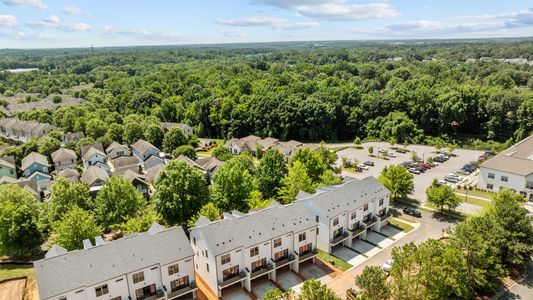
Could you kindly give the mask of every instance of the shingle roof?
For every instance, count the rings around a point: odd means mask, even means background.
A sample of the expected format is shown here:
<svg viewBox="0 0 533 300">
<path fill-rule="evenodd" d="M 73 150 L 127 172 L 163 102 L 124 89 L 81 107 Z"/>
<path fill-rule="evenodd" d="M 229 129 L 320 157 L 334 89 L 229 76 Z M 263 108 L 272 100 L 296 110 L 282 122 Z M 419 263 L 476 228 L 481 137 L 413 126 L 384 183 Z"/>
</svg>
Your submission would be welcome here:
<svg viewBox="0 0 533 300">
<path fill-rule="evenodd" d="M 252 212 L 239 217 L 239 213 L 233 213 L 234 218 L 215 221 L 206 225 L 204 221 L 195 225 L 199 226 L 189 230 L 193 231 L 198 231 L 202 237 L 207 243 L 214 255 L 219 255 L 240 247 L 246 248 L 288 233 L 301 231 L 317 225 L 315 219 L 305 208 L 302 203 L 295 203 L 285 206 L 273 206 L 256 212 Z"/>
<path fill-rule="evenodd" d="M 132 166 L 139 166 L 140 164 L 140 162 L 138 158 L 134 156 L 127 156 L 125 157 L 121 157 L 114 159 L 111 161 L 115 169 L 116 168 L 120 168 Z"/>
<path fill-rule="evenodd" d="M 95 147 L 89 147 L 91 148 L 87 149 L 85 153 L 82 157 L 84 161 L 88 160 L 93 156 L 98 154 L 104 157 L 107 155 L 104 152 L 99 149 Z"/>
<path fill-rule="evenodd" d="M 481 167 L 502 171 L 504 172 L 526 176 L 533 173 L 533 135 L 528 137 L 483 163 L 482 163 Z"/>
<path fill-rule="evenodd" d="M 60 161 L 72 159 L 77 160 L 77 156 L 73 150 L 65 148 L 60 148 L 60 149 L 56 151 L 51 154 L 51 157 L 54 163 Z"/>
<path fill-rule="evenodd" d="M 79 178 L 79 172 L 75 169 L 68 168 L 58 172 L 58 174 L 57 175 L 61 177 L 67 178 L 74 177 Z"/>
<path fill-rule="evenodd" d="M 80 147 L 81 152 L 81 156 L 84 157 L 87 151 L 88 151 L 92 148 L 95 148 L 102 152 L 104 152 L 104 149 L 102 144 L 100 143 L 95 143 L 95 144 L 83 146 Z"/>
<path fill-rule="evenodd" d="M 146 173 L 147 180 L 150 182 L 155 183 L 157 180 L 161 172 L 166 169 L 166 165 L 160 164 L 161 165 L 157 165 L 147 170 Z"/>
<path fill-rule="evenodd" d="M 4 157 L 0 157 L 0 164 L 5 166 L 8 167 L 15 169 L 16 168 L 15 163 L 15 157 L 13 156 L 8 156 Z"/>
<path fill-rule="evenodd" d="M 74 141 L 74 139 L 80 140 L 84 138 L 86 138 L 85 137 L 84 133 L 80 131 L 81 132 L 74 132 L 76 133 L 69 132 L 66 134 L 64 139 L 67 143 L 68 142 Z"/>
<path fill-rule="evenodd" d="M 140 153 L 145 153 L 148 149 L 153 148 L 159 151 L 159 149 L 150 143 L 144 140 L 140 139 L 132 145 L 132 149 L 133 149 Z"/>
<path fill-rule="evenodd" d="M 22 170 L 26 170 L 32 163 L 36 162 L 42 165 L 47 166 L 48 166 L 48 162 L 47 158 L 43 155 L 39 153 L 35 152 L 32 152 L 23 158 L 21 165 Z"/>
<path fill-rule="evenodd" d="M 118 148 L 124 150 L 129 151 L 129 149 L 124 145 L 118 143 L 114 141 L 106 148 L 105 152 L 108 154 Z"/>
<path fill-rule="evenodd" d="M 157 165 L 163 165 L 165 164 L 163 159 L 155 155 L 152 155 L 144 161 L 145 166 L 150 163 L 150 162 L 155 160 L 157 161 Z M 155 166 L 150 167 L 152 168 Z"/>
<path fill-rule="evenodd" d="M 196 160 L 196 163 L 203 167 L 202 168 L 211 173 L 213 173 L 224 164 L 224 162 L 217 159 L 218 158 L 212 157 L 201 157 Z"/>
<path fill-rule="evenodd" d="M 189 165 L 202 171 L 205 171 L 204 168 L 194 161 L 188 157 L 187 157 L 183 155 L 179 155 L 175 160 L 179 161 L 183 161 Z"/>
<path fill-rule="evenodd" d="M 165 229 L 153 225 L 148 232 L 131 235 L 120 239 L 87 249 L 68 252 L 53 250 L 58 256 L 50 257 L 34 262 L 35 274 L 37 279 L 39 292 L 41 299 L 51 298 L 65 292 L 88 286 L 158 264 L 162 266 L 193 256 L 193 251 L 185 234 L 181 227 Z"/>
<path fill-rule="evenodd" d="M 278 144 L 279 142 L 279 140 L 274 138 L 268 137 L 257 141 L 258 144 L 261 145 L 263 151 L 265 151 L 274 148 L 274 146 Z"/>
<path fill-rule="evenodd" d="M 106 171 L 102 169 L 95 166 L 90 166 L 86 171 L 82 173 L 81 177 L 81 181 L 86 184 L 88 185 L 92 185 L 95 181 L 99 179 L 104 181 L 109 178 L 109 176 Z"/>
</svg>

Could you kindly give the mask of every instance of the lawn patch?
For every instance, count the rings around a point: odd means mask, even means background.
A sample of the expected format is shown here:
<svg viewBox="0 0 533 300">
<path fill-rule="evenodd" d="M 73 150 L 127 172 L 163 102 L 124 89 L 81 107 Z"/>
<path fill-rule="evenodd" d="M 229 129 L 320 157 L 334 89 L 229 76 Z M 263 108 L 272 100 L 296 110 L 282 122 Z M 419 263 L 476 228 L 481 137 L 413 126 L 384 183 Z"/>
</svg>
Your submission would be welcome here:
<svg viewBox="0 0 533 300">
<path fill-rule="evenodd" d="M 325 252 L 320 250 L 319 251 L 317 258 L 323 262 L 338 269 L 342 271 L 346 271 L 352 267 L 352 265 L 341 259 Z"/>
</svg>

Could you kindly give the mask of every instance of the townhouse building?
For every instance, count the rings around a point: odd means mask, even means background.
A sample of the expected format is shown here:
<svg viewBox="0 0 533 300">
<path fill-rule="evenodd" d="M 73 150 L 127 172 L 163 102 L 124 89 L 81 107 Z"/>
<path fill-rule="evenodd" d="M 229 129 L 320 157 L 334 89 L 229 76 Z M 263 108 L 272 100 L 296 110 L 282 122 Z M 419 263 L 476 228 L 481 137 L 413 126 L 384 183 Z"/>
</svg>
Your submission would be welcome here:
<svg viewBox="0 0 533 300">
<path fill-rule="evenodd" d="M 57 130 L 57 128 L 47 123 L 39 123 L 32 121 L 25 121 L 19 120 L 15 118 L 0 118 L 0 136 L 9 139 L 17 141 L 24 142 L 34 137 L 39 138 L 47 135 L 50 131 Z"/>
<path fill-rule="evenodd" d="M 76 169 L 77 163 L 77 156 L 75 152 L 73 150 L 64 148 L 61 148 L 51 154 L 51 157 L 55 167 L 55 171 L 59 172 L 66 169 Z"/>
<path fill-rule="evenodd" d="M 501 188 L 506 188 L 525 197 L 529 202 L 533 202 L 533 135 L 526 138 L 490 159 L 480 165 L 480 171 L 478 175 L 478 187 L 494 192 L 498 192 Z"/>
<path fill-rule="evenodd" d="M 314 258 L 317 253 L 317 223 L 314 218 L 305 208 L 301 202 L 283 206 L 274 201 L 268 208 L 243 214 L 237 211 L 230 213 L 225 213 L 223 219 L 212 222 L 203 217 L 199 218 L 195 227 L 190 229 L 190 238 L 195 257 L 195 267 L 196 271 L 212 292 L 221 297 L 225 288 L 238 284 L 250 292 L 255 279 L 266 277 L 275 282 L 277 273 L 285 269 L 291 269 L 298 273 L 301 264 Z"/>
<path fill-rule="evenodd" d="M 166 229 L 158 224 L 154 224 L 147 232 L 130 235 L 111 242 L 104 242 L 101 237 L 95 237 L 95 246 L 88 240 L 84 240 L 84 249 L 80 250 L 69 251 L 56 245 L 49 250 L 43 259 L 34 262 L 35 274 L 37 281 L 40 299 L 45 300 L 98 300 L 102 299 L 123 300 L 146 300 L 196 298 L 196 289 L 194 267 L 194 255 L 188 240 L 182 228 L 178 227 Z"/>
<path fill-rule="evenodd" d="M 390 191 L 377 180 L 370 176 L 360 180 L 350 179 L 344 183 L 337 185 L 320 188 L 314 194 L 301 197 L 295 202 L 303 204 L 309 212 L 318 223 L 318 236 L 317 243 L 319 249 L 331 253 L 334 247 L 350 246 L 355 239 L 365 239 L 368 231 L 373 230 L 379 232 L 382 226 L 386 225 L 390 217 L 389 208 Z"/>
</svg>

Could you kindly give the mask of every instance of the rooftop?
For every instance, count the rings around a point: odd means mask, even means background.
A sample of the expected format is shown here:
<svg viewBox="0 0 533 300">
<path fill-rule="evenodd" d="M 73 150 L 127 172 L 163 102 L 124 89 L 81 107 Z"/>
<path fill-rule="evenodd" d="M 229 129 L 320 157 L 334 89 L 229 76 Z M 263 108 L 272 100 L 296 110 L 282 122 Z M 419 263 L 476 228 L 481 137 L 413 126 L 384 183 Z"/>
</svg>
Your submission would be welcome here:
<svg viewBox="0 0 533 300">
<path fill-rule="evenodd" d="M 481 167 L 502 171 L 504 172 L 526 176 L 533 173 L 533 135 L 532 135 L 515 144 L 482 164 Z"/>
</svg>

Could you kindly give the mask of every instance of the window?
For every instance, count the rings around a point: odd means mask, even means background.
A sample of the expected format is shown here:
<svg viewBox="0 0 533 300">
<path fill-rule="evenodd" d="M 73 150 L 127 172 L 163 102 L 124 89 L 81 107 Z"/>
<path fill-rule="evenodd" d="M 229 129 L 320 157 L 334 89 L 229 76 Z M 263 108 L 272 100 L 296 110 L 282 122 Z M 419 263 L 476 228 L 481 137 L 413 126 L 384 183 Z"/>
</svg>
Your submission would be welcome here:
<svg viewBox="0 0 533 300">
<path fill-rule="evenodd" d="M 132 275 L 133 281 L 134 284 L 139 282 L 144 281 L 144 272 L 138 272 L 140 273 L 136 273 Z"/>
<path fill-rule="evenodd" d="M 265 267 L 266 265 L 266 258 L 263 258 L 256 261 L 252 262 L 251 267 L 252 272 L 255 272 Z"/>
<path fill-rule="evenodd" d="M 209 265 L 210 264 L 206 263 L 206 269 L 208 273 L 209 271 Z"/>
<path fill-rule="evenodd" d="M 487 189 L 493 189 L 493 184 L 487 184 Z"/>
<path fill-rule="evenodd" d="M 280 247 L 282 245 L 282 241 L 281 238 L 277 238 L 279 239 L 275 239 L 274 242 L 274 247 L 277 248 L 275 247 Z"/>
<path fill-rule="evenodd" d="M 304 232 L 302 233 L 300 233 L 299 236 L 299 242 L 306 240 L 306 233 Z"/>
<path fill-rule="evenodd" d="M 501 181 L 506 182 L 508 182 L 508 177 L 506 176 L 501 176 Z"/>
<path fill-rule="evenodd" d="M 251 257 L 255 256 L 259 254 L 259 250 L 258 247 L 253 247 L 255 248 L 251 248 L 250 251 L 250 257 Z"/>
<path fill-rule="evenodd" d="M 236 266 L 229 268 L 225 270 L 223 270 L 223 279 L 224 281 L 232 278 L 238 275 L 239 273 L 239 265 L 236 265 Z"/>
<path fill-rule="evenodd" d="M 97 297 L 101 296 L 105 294 L 108 294 L 109 292 L 107 284 L 103 284 L 105 285 L 97 286 L 95 289 L 96 295 Z"/>
<path fill-rule="evenodd" d="M 189 276 L 185 276 L 170 282 L 171 292 L 174 292 L 189 286 Z"/>
<path fill-rule="evenodd" d="M 384 202 L 383 198 L 382 200 L 381 198 L 379 201 L 379 206 L 382 206 Z"/>
<path fill-rule="evenodd" d="M 356 212 L 353 212 L 350 217 L 351 220 L 355 219 L 357 215 Z"/>
<path fill-rule="evenodd" d="M 306 245 L 299 247 L 299 254 L 300 256 L 303 255 L 310 253 L 312 249 L 312 244 L 306 244 Z"/>
<path fill-rule="evenodd" d="M 274 261 L 278 262 L 287 258 L 288 258 L 288 249 L 284 249 L 284 250 L 278 252 L 274 254 Z"/>
<path fill-rule="evenodd" d="M 333 219 L 333 226 L 334 226 L 338 225 L 339 221 L 338 218 L 334 218 L 336 219 Z"/>
<path fill-rule="evenodd" d="M 368 209 L 368 204 L 365 204 L 364 207 L 364 211 L 367 211 Z"/>
<path fill-rule="evenodd" d="M 529 181 L 527 181 L 526 184 L 526 188 L 529 189 L 533 189 L 533 182 Z"/>
<path fill-rule="evenodd" d="M 224 254 L 226 255 L 222 255 L 221 258 L 221 263 L 222 265 L 230 262 L 231 261 L 231 257 L 230 254 Z"/>
<path fill-rule="evenodd" d="M 149 286 L 148 286 L 138 289 L 135 291 L 136 297 L 137 300 L 145 299 L 156 294 L 156 286 L 157 285 L 153 284 Z"/>
<path fill-rule="evenodd" d="M 175 264 L 168 267 L 168 274 L 169 276 L 174 274 L 179 273 L 179 265 L 177 264 Z"/>
<path fill-rule="evenodd" d="M 122 300 L 122 297 L 120 296 L 112 298 L 109 300 Z"/>
<path fill-rule="evenodd" d="M 493 179 L 495 178 L 495 174 L 493 173 L 488 173 L 488 178 Z"/>
</svg>

